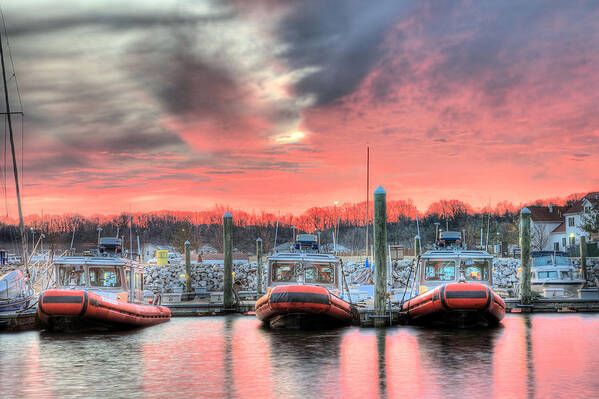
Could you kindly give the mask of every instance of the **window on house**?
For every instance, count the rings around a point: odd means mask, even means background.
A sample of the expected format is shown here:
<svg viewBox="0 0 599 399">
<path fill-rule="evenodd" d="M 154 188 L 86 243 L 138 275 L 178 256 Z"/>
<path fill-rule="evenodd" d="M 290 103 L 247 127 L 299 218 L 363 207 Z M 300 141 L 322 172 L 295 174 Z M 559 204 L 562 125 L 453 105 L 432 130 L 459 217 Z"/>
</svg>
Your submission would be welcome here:
<svg viewBox="0 0 599 399">
<path fill-rule="evenodd" d="M 574 227 L 575 223 L 574 225 L 574 217 L 569 217 L 568 220 L 568 226 L 570 227 Z"/>
<path fill-rule="evenodd" d="M 563 239 L 562 237 L 562 247 L 564 247 L 565 249 L 567 242 L 565 236 Z"/>
<path fill-rule="evenodd" d="M 570 245 L 575 245 L 575 238 L 576 237 L 572 236 L 570 238 Z"/>
<path fill-rule="evenodd" d="M 560 247 L 559 242 L 554 242 L 554 251 L 559 251 L 560 249 Z"/>
</svg>

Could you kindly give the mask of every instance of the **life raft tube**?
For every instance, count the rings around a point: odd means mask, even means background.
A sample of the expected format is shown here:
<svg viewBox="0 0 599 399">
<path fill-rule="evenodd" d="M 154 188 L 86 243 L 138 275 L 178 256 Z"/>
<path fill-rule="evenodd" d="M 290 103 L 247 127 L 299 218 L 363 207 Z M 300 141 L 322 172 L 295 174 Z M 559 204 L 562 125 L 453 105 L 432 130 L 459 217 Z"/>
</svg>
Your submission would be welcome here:
<svg viewBox="0 0 599 399">
<path fill-rule="evenodd" d="M 107 329 L 118 329 L 147 326 L 169 321 L 171 316 L 170 309 L 164 306 L 144 305 L 123 302 L 105 297 L 90 291 L 82 290 L 51 289 L 41 293 L 38 304 L 38 318 L 43 327 L 52 328 L 59 327 L 57 321 L 69 320 L 69 326 L 76 326 L 86 329 L 85 327 L 102 326 Z"/>
<path fill-rule="evenodd" d="M 255 310 L 257 318 L 266 323 L 276 318 L 291 316 L 295 317 L 300 316 L 304 319 L 316 319 L 325 326 L 328 324 L 332 325 L 347 325 L 351 324 L 354 318 L 354 313 L 351 305 L 340 298 L 332 294 L 327 288 L 319 286 L 303 285 L 281 285 L 273 288 L 269 288 L 267 294 L 258 299 L 255 306 Z"/>
<path fill-rule="evenodd" d="M 489 287 L 479 283 L 451 283 L 443 285 L 412 298 L 403 304 L 402 311 L 406 313 L 407 322 L 413 324 L 443 324 L 459 326 L 482 325 L 495 325 L 505 317 L 506 307 L 504 300 Z"/>
</svg>

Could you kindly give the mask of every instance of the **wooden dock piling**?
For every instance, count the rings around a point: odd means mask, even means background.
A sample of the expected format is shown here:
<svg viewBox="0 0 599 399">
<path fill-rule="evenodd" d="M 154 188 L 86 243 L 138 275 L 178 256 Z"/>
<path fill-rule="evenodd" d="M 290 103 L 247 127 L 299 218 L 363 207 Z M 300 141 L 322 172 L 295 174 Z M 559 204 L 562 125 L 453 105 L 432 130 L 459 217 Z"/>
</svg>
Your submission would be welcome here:
<svg viewBox="0 0 599 399">
<path fill-rule="evenodd" d="M 384 327 L 388 321 L 384 317 L 386 313 L 387 285 L 387 226 L 386 203 L 386 191 L 380 186 L 374 191 L 374 231 L 375 253 L 375 294 L 374 303 L 375 313 L 377 317 L 374 322 L 375 327 Z"/>
<path fill-rule="evenodd" d="M 228 212 L 223 215 L 223 247 L 224 257 L 223 300 L 225 309 L 232 309 L 233 305 L 233 297 L 232 276 L 233 270 L 232 266 L 233 262 L 232 255 L 232 230 L 233 226 L 231 213 Z"/>
<path fill-rule="evenodd" d="M 520 283 L 520 302 L 523 304 L 530 304 L 533 298 L 531 288 L 530 246 L 531 236 L 531 211 L 526 207 L 524 207 L 521 212 L 520 217 L 520 227 L 519 232 L 520 236 L 519 238 L 521 250 L 521 269 L 522 267 Z"/>
<path fill-rule="evenodd" d="M 259 236 L 256 241 L 257 266 L 256 279 L 257 277 L 257 292 L 259 295 L 263 294 L 262 279 L 263 274 L 262 261 L 262 240 Z"/>
<path fill-rule="evenodd" d="M 588 277 L 587 270 L 587 264 L 586 260 L 587 256 L 587 252 L 586 237 L 581 235 L 580 240 L 580 253 L 581 265 L 580 265 L 582 273 L 582 278 L 583 278 L 585 282 L 584 286 L 586 289 Z"/>
<path fill-rule="evenodd" d="M 191 275 L 191 264 L 190 245 L 190 241 L 188 240 L 184 243 L 185 249 L 185 267 L 186 287 L 187 299 L 190 300 L 192 299 L 189 294 L 192 292 Z"/>
</svg>

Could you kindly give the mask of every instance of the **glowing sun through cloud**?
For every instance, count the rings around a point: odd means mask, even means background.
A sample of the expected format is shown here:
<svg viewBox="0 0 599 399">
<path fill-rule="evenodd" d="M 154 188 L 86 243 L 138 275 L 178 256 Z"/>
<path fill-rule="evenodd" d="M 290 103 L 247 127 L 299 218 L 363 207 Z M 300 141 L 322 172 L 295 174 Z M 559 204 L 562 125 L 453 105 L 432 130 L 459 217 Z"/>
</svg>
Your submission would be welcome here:
<svg viewBox="0 0 599 399">
<path fill-rule="evenodd" d="M 306 134 L 300 131 L 297 131 L 290 134 L 278 135 L 280 136 L 275 137 L 275 142 L 278 144 L 295 144 L 300 143 L 302 139 L 306 137 Z"/>
</svg>

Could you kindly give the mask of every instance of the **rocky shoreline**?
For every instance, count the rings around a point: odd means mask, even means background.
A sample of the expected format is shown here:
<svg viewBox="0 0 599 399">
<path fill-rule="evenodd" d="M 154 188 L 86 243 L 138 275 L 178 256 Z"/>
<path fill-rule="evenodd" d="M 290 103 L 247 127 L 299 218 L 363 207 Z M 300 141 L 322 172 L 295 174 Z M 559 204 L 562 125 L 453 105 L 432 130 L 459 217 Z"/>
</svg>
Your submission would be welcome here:
<svg viewBox="0 0 599 399">
<path fill-rule="evenodd" d="M 185 275 L 185 265 L 169 265 L 167 266 L 147 266 L 146 271 L 145 282 L 146 286 L 162 289 L 164 293 L 183 292 L 185 285 L 185 278 L 180 276 Z M 222 273 L 222 265 L 200 263 L 192 265 L 191 278 L 193 287 L 208 292 L 217 292 L 223 290 Z M 520 259 L 506 258 L 495 258 L 493 265 L 493 272 L 494 288 L 508 290 L 515 290 L 519 280 L 517 274 L 520 263 Z M 238 264 L 233 264 L 234 281 L 240 284 L 242 290 L 256 290 L 256 273 L 257 265 L 255 261 L 250 263 Z M 348 284 L 367 284 L 372 283 L 373 271 L 364 267 L 364 263 L 351 262 L 344 264 L 344 273 Z M 393 279 L 393 288 L 399 289 L 404 288 L 413 277 L 414 269 L 413 259 L 408 259 L 394 262 L 392 269 Z M 599 278 L 599 258 L 587 258 L 588 287 L 595 287 Z M 576 266 L 580 266 L 580 258 L 573 258 L 573 262 Z M 263 286 L 266 286 L 266 281 L 263 281 Z"/>
</svg>

